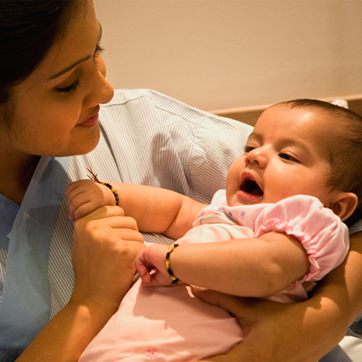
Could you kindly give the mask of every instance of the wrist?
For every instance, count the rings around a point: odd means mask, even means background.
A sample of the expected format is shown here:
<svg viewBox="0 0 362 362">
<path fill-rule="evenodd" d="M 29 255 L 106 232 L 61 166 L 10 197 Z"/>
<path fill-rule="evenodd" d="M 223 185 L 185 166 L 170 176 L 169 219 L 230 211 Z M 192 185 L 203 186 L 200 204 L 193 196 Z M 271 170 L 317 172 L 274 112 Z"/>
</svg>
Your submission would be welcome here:
<svg viewBox="0 0 362 362">
<path fill-rule="evenodd" d="M 119 199 L 117 190 L 110 184 L 106 182 L 100 181 L 99 182 L 99 183 L 107 187 L 112 193 L 115 199 L 115 205 L 118 206 L 119 204 Z"/>
<path fill-rule="evenodd" d="M 80 300 L 76 297 L 71 297 L 71 298 L 66 306 L 67 309 L 77 315 L 85 320 L 91 320 L 96 325 L 103 326 L 109 319 L 117 310 L 119 306 L 119 302 L 112 302 L 108 300 L 103 300 L 100 298 L 96 299 L 94 298 L 90 298 L 86 300 Z"/>
<path fill-rule="evenodd" d="M 88 173 L 89 171 L 89 175 L 88 177 L 93 181 L 102 185 L 106 186 L 112 193 L 115 199 L 115 205 L 118 206 L 119 204 L 119 199 L 117 190 L 110 184 L 108 182 L 100 181 L 97 176 L 92 170 L 87 168 Z"/>
<path fill-rule="evenodd" d="M 165 266 L 167 271 L 170 276 L 172 281 L 171 284 L 182 283 L 181 280 L 176 277 L 171 268 L 171 263 L 170 259 L 172 252 L 180 245 L 176 243 L 170 246 L 166 254 L 165 259 Z"/>
</svg>

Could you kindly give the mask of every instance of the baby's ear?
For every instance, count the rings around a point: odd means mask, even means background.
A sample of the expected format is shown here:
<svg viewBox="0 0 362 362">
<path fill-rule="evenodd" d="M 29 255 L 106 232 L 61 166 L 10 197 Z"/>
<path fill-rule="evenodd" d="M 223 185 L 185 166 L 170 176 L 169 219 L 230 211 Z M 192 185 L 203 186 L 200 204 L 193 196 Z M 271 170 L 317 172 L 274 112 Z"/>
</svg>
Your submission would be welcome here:
<svg viewBox="0 0 362 362">
<path fill-rule="evenodd" d="M 342 221 L 346 220 L 350 216 L 352 215 L 356 208 L 358 204 L 358 199 L 357 195 L 351 192 L 339 192 L 335 199 L 331 204 L 330 208 L 332 209 L 334 213 L 340 217 Z"/>
</svg>

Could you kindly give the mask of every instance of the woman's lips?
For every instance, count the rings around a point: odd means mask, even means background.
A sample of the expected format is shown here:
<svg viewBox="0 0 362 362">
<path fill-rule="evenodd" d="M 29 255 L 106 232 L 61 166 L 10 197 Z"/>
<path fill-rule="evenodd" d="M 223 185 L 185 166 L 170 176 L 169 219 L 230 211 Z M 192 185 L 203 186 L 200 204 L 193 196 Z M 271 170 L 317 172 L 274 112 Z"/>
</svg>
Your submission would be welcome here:
<svg viewBox="0 0 362 362">
<path fill-rule="evenodd" d="M 98 122 L 99 115 L 97 112 L 96 114 L 92 116 L 86 120 L 81 123 L 78 124 L 78 126 L 87 127 L 94 127 Z"/>
</svg>

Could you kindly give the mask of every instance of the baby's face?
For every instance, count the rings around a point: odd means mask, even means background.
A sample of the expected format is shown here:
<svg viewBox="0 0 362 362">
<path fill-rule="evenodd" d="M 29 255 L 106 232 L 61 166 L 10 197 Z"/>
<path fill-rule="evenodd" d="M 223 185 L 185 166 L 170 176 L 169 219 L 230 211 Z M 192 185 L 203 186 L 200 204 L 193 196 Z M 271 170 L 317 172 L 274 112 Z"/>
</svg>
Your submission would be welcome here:
<svg viewBox="0 0 362 362">
<path fill-rule="evenodd" d="M 266 110 L 260 117 L 254 129 L 247 142 L 245 153 L 236 160 L 231 166 L 228 173 L 226 190 L 228 205 L 233 206 L 242 204 L 273 203 L 294 195 L 301 194 L 315 196 L 327 207 L 331 201 L 333 191 L 326 184 L 331 171 L 329 146 L 337 131 L 337 127 L 327 112 L 313 107 L 297 107 L 293 108 L 288 104 L 278 104 Z"/>
</svg>

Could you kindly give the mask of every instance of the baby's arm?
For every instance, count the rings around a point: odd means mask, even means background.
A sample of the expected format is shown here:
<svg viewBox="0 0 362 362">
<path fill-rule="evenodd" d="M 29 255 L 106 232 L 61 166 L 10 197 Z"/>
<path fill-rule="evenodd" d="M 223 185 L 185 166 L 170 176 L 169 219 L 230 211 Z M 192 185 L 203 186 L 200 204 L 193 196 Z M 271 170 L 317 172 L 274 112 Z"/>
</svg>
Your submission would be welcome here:
<svg viewBox="0 0 362 362">
<path fill-rule="evenodd" d="M 227 242 L 204 244 L 193 244 L 181 245 L 173 250 L 170 256 L 170 266 L 172 271 L 177 278 L 188 284 L 196 285 L 228 294 L 240 296 L 263 297 L 278 293 L 305 275 L 309 269 L 309 263 L 307 254 L 299 241 L 283 233 L 271 232 L 258 238 L 236 239 Z"/>
<path fill-rule="evenodd" d="M 156 187 L 140 185 L 114 183 L 110 183 L 116 191 L 119 201 L 119 206 L 124 210 L 125 215 L 133 217 L 137 222 L 140 231 L 149 232 L 161 233 L 174 239 L 182 237 L 191 227 L 194 220 L 198 212 L 207 205 L 198 202 L 190 198 L 172 191 Z M 70 217 L 78 219 L 88 214 L 101 206 L 108 205 L 115 205 L 115 196 L 107 186 L 88 180 L 83 180 L 72 183 L 67 189 L 65 194 L 68 202 Z"/>
<path fill-rule="evenodd" d="M 272 232 L 255 239 L 237 239 L 226 242 L 191 244 L 181 245 L 173 249 L 169 256 L 171 270 L 178 279 L 185 283 L 203 287 L 225 293 L 241 296 L 263 297 L 278 293 L 306 274 L 309 268 L 308 256 L 301 244 L 292 237 L 282 233 Z M 169 247 L 162 245 L 155 245 L 141 251 L 136 258 L 136 266 L 145 284 L 150 286 L 171 284 L 171 278 L 165 266 L 165 257 Z M 157 269 L 156 273 L 149 273 L 152 269 Z"/>
<path fill-rule="evenodd" d="M 202 229 L 197 235 L 201 235 L 202 241 L 207 242 L 211 235 L 217 235 L 216 242 L 202 244 L 198 243 L 181 245 L 173 250 L 170 255 L 170 267 L 176 278 L 188 284 L 192 284 L 225 293 L 240 296 L 263 297 L 276 294 L 299 280 L 304 281 L 308 280 L 313 281 L 319 280 L 342 262 L 348 251 L 348 232 L 346 227 L 332 211 L 324 208 L 322 204 L 315 198 L 304 196 L 296 196 L 265 207 L 257 216 L 254 223 L 256 237 L 242 239 L 235 233 L 235 239 L 230 240 L 232 231 L 220 226 L 218 229 L 225 230 L 225 235 L 216 229 L 210 235 L 209 230 L 217 226 Z M 141 254 L 144 266 L 148 271 L 152 270 L 152 265 L 161 270 L 155 276 L 156 281 L 161 280 L 160 273 L 167 276 L 165 262 L 153 260 L 155 256 L 150 257 L 152 249 Z M 303 201 L 303 208 L 296 206 L 298 201 Z M 205 228 L 201 225 L 196 228 Z M 159 259 L 166 257 L 161 255 Z M 187 239 L 188 234 L 183 241 Z"/>
</svg>

